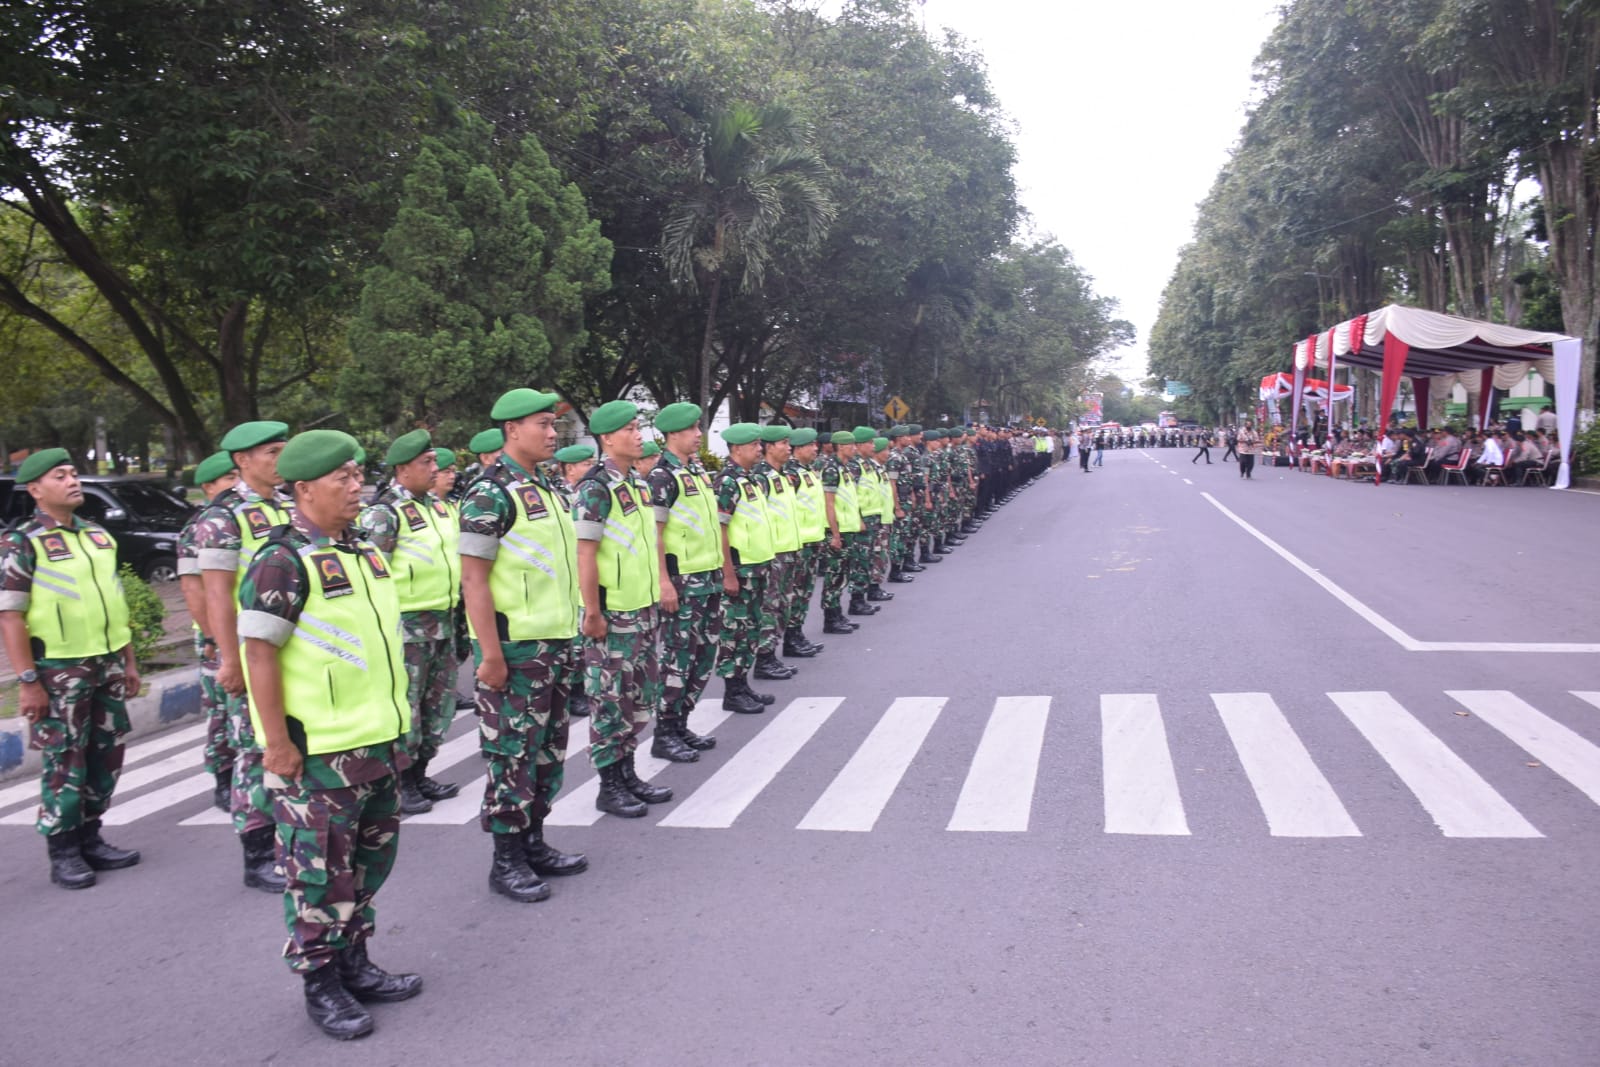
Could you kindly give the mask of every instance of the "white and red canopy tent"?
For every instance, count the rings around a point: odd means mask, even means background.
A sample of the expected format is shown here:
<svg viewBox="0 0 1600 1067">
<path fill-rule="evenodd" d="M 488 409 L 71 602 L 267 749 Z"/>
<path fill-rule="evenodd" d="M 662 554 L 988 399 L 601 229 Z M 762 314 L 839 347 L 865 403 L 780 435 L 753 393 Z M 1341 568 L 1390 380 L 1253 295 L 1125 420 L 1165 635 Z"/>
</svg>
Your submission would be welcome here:
<svg viewBox="0 0 1600 1067">
<path fill-rule="evenodd" d="M 1280 372 L 1263 377 L 1258 395 L 1261 401 L 1274 401 L 1294 395 L 1294 376 L 1287 373 Z M 1328 398 L 1329 382 L 1319 379 L 1302 379 L 1302 397 L 1322 401 Z M 1349 400 L 1353 394 L 1353 387 L 1343 384 L 1336 384 L 1333 388 L 1333 399 L 1340 402 Z"/>
<path fill-rule="evenodd" d="M 1571 455 L 1582 354 L 1579 338 L 1466 319 L 1409 307 L 1390 305 L 1356 317 L 1295 345 L 1295 378 L 1303 383 L 1308 370 L 1326 366 L 1330 381 L 1338 363 L 1378 370 L 1382 376 L 1379 427 L 1387 428 L 1402 376 L 1411 376 L 1421 426 L 1426 427 L 1428 400 L 1433 390 L 1448 391 L 1459 381 L 1479 397 L 1480 426 L 1485 418 L 1493 388 L 1508 389 L 1524 378 L 1531 368 L 1555 383 L 1561 462 L 1555 488 L 1568 488 L 1571 476 Z"/>
</svg>

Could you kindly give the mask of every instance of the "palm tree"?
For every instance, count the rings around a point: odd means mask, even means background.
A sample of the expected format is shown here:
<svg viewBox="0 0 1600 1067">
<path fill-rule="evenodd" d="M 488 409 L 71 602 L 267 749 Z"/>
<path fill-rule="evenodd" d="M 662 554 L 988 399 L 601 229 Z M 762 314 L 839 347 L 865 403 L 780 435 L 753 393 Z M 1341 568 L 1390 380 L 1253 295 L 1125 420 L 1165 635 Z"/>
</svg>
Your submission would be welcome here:
<svg viewBox="0 0 1600 1067">
<path fill-rule="evenodd" d="M 712 118 L 693 160 L 693 171 L 680 199 L 668 211 L 660 243 L 673 282 L 696 292 L 703 283 L 708 289 L 708 305 L 698 367 L 698 400 L 709 427 L 713 341 L 723 278 L 739 268 L 742 291 L 758 291 L 773 257 L 772 241 L 791 218 L 801 227 L 800 242 L 808 251 L 819 245 L 838 210 L 827 187 L 830 171 L 810 145 L 806 130 L 787 109 L 736 104 Z"/>
</svg>

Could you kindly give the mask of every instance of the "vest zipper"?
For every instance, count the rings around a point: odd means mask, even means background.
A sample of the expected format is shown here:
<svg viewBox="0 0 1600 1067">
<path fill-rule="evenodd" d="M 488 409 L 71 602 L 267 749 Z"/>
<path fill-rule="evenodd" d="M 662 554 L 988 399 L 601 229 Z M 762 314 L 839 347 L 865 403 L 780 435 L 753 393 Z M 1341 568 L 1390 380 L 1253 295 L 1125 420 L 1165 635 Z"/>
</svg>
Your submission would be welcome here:
<svg viewBox="0 0 1600 1067">
<path fill-rule="evenodd" d="M 570 565 L 576 568 L 575 546 L 569 546 L 565 533 L 565 528 L 561 525 L 557 515 L 556 523 L 562 542 L 562 546 L 565 559 L 572 561 Z M 578 623 L 575 604 L 570 607 L 574 626 Z M 549 504 L 556 503 L 553 492 L 550 498 Z M 536 489 L 543 494 L 543 488 L 536 485 Z"/>
<path fill-rule="evenodd" d="M 111 648 L 111 634 L 109 614 L 109 607 L 99 581 L 93 557 L 85 555 L 85 559 L 90 560 L 90 576 L 94 581 L 94 585 L 101 604 L 105 638 L 108 654 L 117 650 Z M 74 531 L 81 552 L 83 543 L 81 535 Z"/>
<path fill-rule="evenodd" d="M 388 668 L 390 684 L 389 691 L 392 701 L 395 679 L 389 638 L 380 625 L 379 632 L 384 644 L 385 662 Z M 381 617 L 371 593 L 370 576 L 362 572 L 362 586 L 363 592 L 375 616 Z M 409 725 L 406 715 L 403 715 L 397 703 L 396 708 L 398 724 L 403 738 Z"/>
</svg>

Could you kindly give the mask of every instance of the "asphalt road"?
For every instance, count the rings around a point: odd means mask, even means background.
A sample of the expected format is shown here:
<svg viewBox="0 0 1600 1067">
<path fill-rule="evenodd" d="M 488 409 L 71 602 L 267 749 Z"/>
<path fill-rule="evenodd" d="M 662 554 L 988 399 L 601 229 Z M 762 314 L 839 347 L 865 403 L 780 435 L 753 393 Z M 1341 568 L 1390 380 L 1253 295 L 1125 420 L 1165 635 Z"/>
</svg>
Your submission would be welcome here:
<svg viewBox="0 0 1600 1067">
<path fill-rule="evenodd" d="M 785 683 L 771 713 L 720 722 L 716 751 L 655 776 L 680 794 L 643 820 L 589 819 L 587 757 L 576 755 L 550 837 L 593 863 L 541 905 L 519 906 L 486 891 L 489 846 L 466 803 L 405 827 L 396 871 L 380 897 L 376 961 L 426 976 L 421 998 L 377 1008 L 374 1036 L 342 1047 L 313 1032 L 279 951 L 284 936 L 279 902 L 239 886 L 237 845 L 225 826 L 207 823 L 203 796 L 161 803 L 107 835 L 145 858 L 81 894 L 53 889 L 23 798 L 0 796 L 0 934 L 7 982 L 0 1062 L 194 1063 L 955 1064 L 1592 1064 L 1599 1062 L 1600 652 L 1594 536 L 1600 497 L 1535 490 L 1356 486 L 1268 468 L 1246 483 L 1232 465 L 1190 466 L 1188 450 L 1113 451 L 1092 475 L 1063 466 L 1020 495 L 959 550 Z M 131 750 L 128 770 L 177 764 L 118 796 L 123 810 L 194 775 L 196 745 Z M 481 773 L 469 739 L 439 777 L 462 781 Z"/>
</svg>

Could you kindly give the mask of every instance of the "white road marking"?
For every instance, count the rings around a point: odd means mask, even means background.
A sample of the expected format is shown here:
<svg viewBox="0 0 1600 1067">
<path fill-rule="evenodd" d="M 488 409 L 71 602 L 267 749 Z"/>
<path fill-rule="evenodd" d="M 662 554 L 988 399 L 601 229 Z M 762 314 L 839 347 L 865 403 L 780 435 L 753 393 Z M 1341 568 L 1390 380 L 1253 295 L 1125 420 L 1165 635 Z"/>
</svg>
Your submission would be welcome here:
<svg viewBox="0 0 1600 1067">
<path fill-rule="evenodd" d="M 1448 695 L 1455 699 L 1480 719 L 1500 732 L 1548 768 L 1580 790 L 1594 802 L 1600 805 L 1600 748 L 1569 728 L 1546 715 L 1513 694 L 1505 691 L 1448 691 Z"/>
<path fill-rule="evenodd" d="M 454 797 L 435 802 L 430 811 L 404 817 L 407 824 L 438 824 L 459 825 L 471 822 L 478 814 L 483 796 L 482 781 L 484 772 L 480 765 L 470 776 L 470 781 L 463 781 L 460 775 L 446 776 L 461 785 L 461 791 Z M 429 777 L 436 777 L 436 772 L 442 772 L 471 757 L 475 757 L 480 749 L 480 733 L 475 727 L 445 743 L 429 764 Z M 474 763 L 481 765 L 483 761 L 474 759 Z"/>
<path fill-rule="evenodd" d="M 1345 692 L 1327 694 L 1403 781 L 1447 837 L 1499 837 L 1530 838 L 1543 836 L 1478 774 L 1386 692 Z"/>
<path fill-rule="evenodd" d="M 215 781 L 212 775 L 203 772 L 124 802 L 114 802 L 103 818 L 104 824 L 110 826 L 125 825 L 154 812 L 210 791 L 215 787 Z"/>
<path fill-rule="evenodd" d="M 1222 504 L 1212 495 L 1203 491 L 1201 495 L 1225 516 L 1295 568 L 1300 571 L 1360 617 L 1410 652 L 1600 653 L 1600 643 L 1570 643 L 1548 642 L 1521 643 L 1499 642 L 1434 642 L 1417 640 L 1292 553 Z"/>
<path fill-rule="evenodd" d="M 1600 691 L 1571 691 L 1573 695 L 1593 705 L 1600 709 Z"/>
<path fill-rule="evenodd" d="M 205 722 L 163 734 L 125 749 L 124 770 L 158 753 L 204 738 L 207 728 Z M 40 786 L 38 778 L 35 774 L 19 784 L 0 790 L 0 809 L 24 802 L 36 805 L 40 795 Z M 188 767 L 200 766 L 203 759 L 203 750 L 202 755 L 189 757 Z M 27 821 L 32 821 L 31 813 Z"/>
<path fill-rule="evenodd" d="M 1183 478 L 1184 483 L 1188 485 L 1193 485 L 1193 481 L 1188 478 Z"/>
<path fill-rule="evenodd" d="M 1022 832 L 1028 829 L 1031 806 L 1050 702 L 1049 696 L 1010 696 L 997 698 L 947 828 L 951 831 Z"/>
<path fill-rule="evenodd" d="M 945 703 L 945 698 L 903 697 L 896 700 L 796 828 L 801 829 L 865 832 L 871 831 L 915 755 L 919 751 Z"/>
<path fill-rule="evenodd" d="M 656 825 L 677 827 L 724 828 L 729 827 L 843 702 L 844 697 L 817 697 L 795 699 L 685 800 L 678 804 Z"/>
<path fill-rule="evenodd" d="M 577 826 L 594 825 L 605 814 L 594 807 L 600 784 L 597 774 L 574 786 L 553 805 L 551 815 L 546 819 L 548 825 Z M 693 727 L 696 733 L 709 733 L 733 713 L 718 709 L 705 708 L 692 713 Z M 648 750 L 642 747 L 636 755 L 635 770 L 640 779 L 648 781 L 671 764 L 667 761 L 649 755 Z"/>
<path fill-rule="evenodd" d="M 1102 694 L 1101 703 L 1105 832 L 1156 835 L 1188 835 L 1189 831 L 1157 700 L 1155 694 Z"/>
<path fill-rule="evenodd" d="M 1272 835 L 1286 837 L 1327 837 L 1360 836 L 1360 832 L 1332 788 L 1271 696 L 1264 693 L 1228 693 L 1211 695 L 1262 808 Z"/>
</svg>

